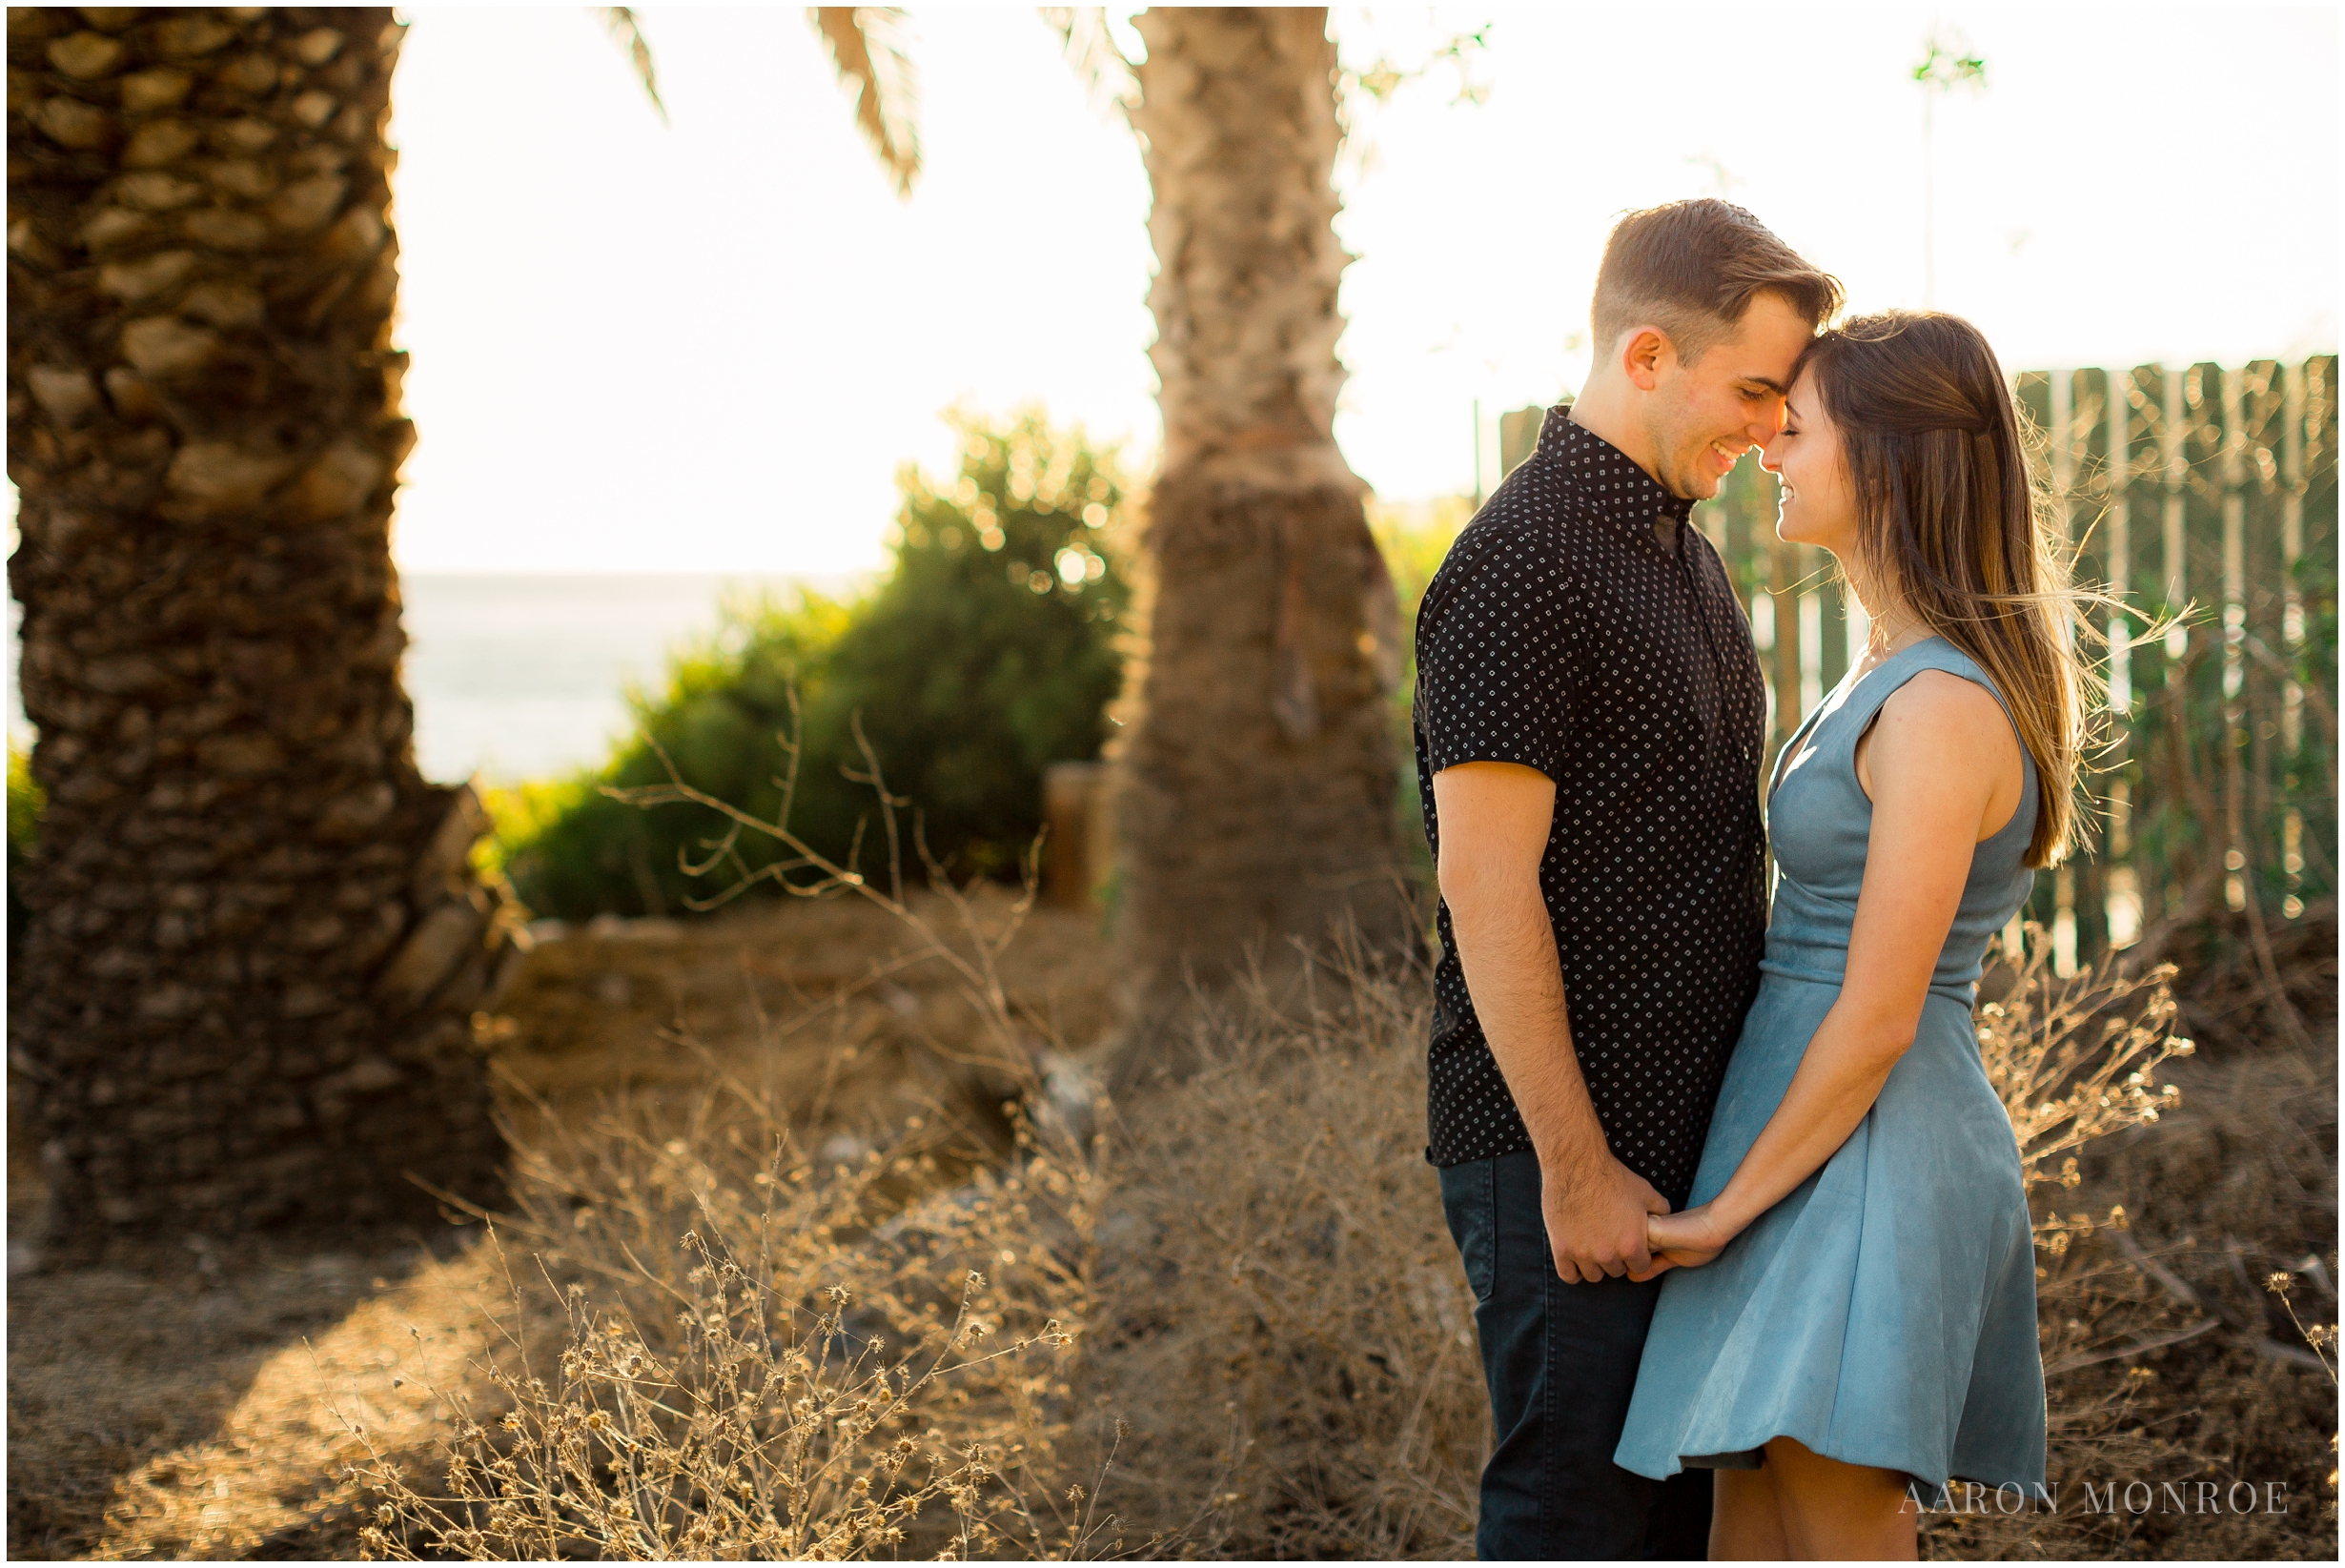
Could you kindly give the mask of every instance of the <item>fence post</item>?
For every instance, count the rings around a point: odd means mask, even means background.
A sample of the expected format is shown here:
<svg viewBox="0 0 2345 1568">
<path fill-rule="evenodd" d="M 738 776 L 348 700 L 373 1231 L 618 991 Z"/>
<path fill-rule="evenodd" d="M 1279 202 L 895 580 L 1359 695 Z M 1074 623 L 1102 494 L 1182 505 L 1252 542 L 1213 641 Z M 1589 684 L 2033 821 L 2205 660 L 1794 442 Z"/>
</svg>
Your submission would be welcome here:
<svg viewBox="0 0 2345 1568">
<path fill-rule="evenodd" d="M 1820 682 L 1824 690 L 1835 689 L 1861 649 L 1851 646 L 1848 618 L 1848 598 L 1845 582 L 1836 566 L 1827 557 L 1823 564 L 1824 578 L 1817 592 L 1822 605 L 1821 629 Z"/>
<path fill-rule="evenodd" d="M 2185 528 L 2185 490 L 2190 473 L 2184 446 L 2187 429 L 2186 397 L 2187 371 L 2164 371 L 2162 390 L 2166 397 L 2162 429 L 2164 500 L 2162 515 L 2164 557 L 2164 601 L 2171 609 L 2178 609 L 2185 601 L 2187 587 L 2187 557 Z M 2177 621 L 2166 636 L 2168 685 L 2178 685 L 2182 679 L 2181 662 L 2188 651 L 2189 628 Z"/>
<path fill-rule="evenodd" d="M 2165 635 L 2164 685 L 2161 701 L 2161 739 L 2168 767 L 2159 818 L 2167 915 L 2179 910 L 2186 869 L 2192 869 L 2185 852 L 2195 802 L 2190 799 L 2194 776 L 2190 753 L 2189 699 L 2192 626 L 2177 618 Z M 2192 472 L 2186 444 L 2190 429 L 2190 368 L 2162 368 L 2164 417 L 2161 428 L 2163 505 L 2162 512 L 2164 601 L 2170 611 L 2178 612 L 2186 602 L 2191 576 L 2188 569 L 2187 490 Z"/>
<path fill-rule="evenodd" d="M 1822 587 L 1826 553 L 1815 546 L 1798 546 L 1795 557 L 1796 582 L 1802 586 L 1797 596 L 1800 624 L 1798 708 L 1802 720 L 1819 704 L 1827 686 L 1825 677 L 1825 641 L 1827 634 Z"/>
<path fill-rule="evenodd" d="M 1547 412 L 1544 407 L 1534 406 L 1499 415 L 1500 481 L 1536 451 L 1539 438 Z"/>
<path fill-rule="evenodd" d="M 2099 856 L 2105 863 L 2102 908 L 2110 947 L 2124 947 L 2139 938 L 2143 923 L 2142 886 L 2132 861 L 2131 827 L 2133 753 L 2131 625 L 2128 616 L 2112 608 L 2107 616 L 2109 723 L 2104 806 L 2106 830 Z M 2101 555 L 2107 590 L 2115 601 L 2124 601 L 2131 585 L 2131 401 L 2134 392 L 2133 377 L 2126 371 L 2107 372 L 2105 397 L 2106 436 L 2105 480 L 2107 496 Z"/>
<path fill-rule="evenodd" d="M 2055 514 L 2061 533 L 2056 547 L 2064 553 L 2074 550 L 2077 531 L 2074 514 L 2077 465 L 2077 448 L 2074 402 L 2074 372 L 2056 369 L 2049 374 L 2049 452 Z M 2051 929 L 2054 974 L 2063 977 L 2073 976 L 2077 967 L 2079 888 L 2077 856 L 2072 856 L 2054 869 Z M 2073 630 L 2064 621 L 2062 632 L 2073 649 Z"/>
<path fill-rule="evenodd" d="M 2301 590 L 2295 575 L 2303 553 L 2304 450 L 2308 410 L 2306 367 L 2300 361 L 2285 367 L 2279 475 L 2282 491 L 2281 543 L 2282 564 L 2282 659 L 2289 672 L 2283 683 L 2279 720 L 2283 782 L 2294 785 L 2299 775 L 2303 734 L 2303 688 L 2294 676 L 2305 633 Z M 2294 919 L 2302 912 L 2303 818 L 2292 786 L 2282 825 L 2281 865 L 2285 892 L 2282 906 L 2284 917 Z"/>
<path fill-rule="evenodd" d="M 2110 529 L 2117 491 L 2112 488 L 2110 407 L 2123 405 L 2123 373 L 2085 367 L 2070 373 L 2071 397 L 2069 426 L 2070 489 L 2064 515 L 2068 519 L 2075 572 L 2081 581 L 2107 587 L 2112 540 Z M 2090 759 L 2095 772 L 2086 774 L 2083 805 L 2087 830 L 2083 851 L 2073 857 L 2075 886 L 2072 907 L 2075 949 L 2079 962 L 2110 949 L 2112 878 L 2120 867 L 2111 854 L 2112 804 L 2105 789 L 2090 786 L 2109 778 L 2106 770 L 2118 753 L 2105 752 Z M 2101 738 L 2112 743 L 2123 736 L 2123 714 L 2111 711 Z M 2068 631 L 2073 647 L 2079 628 L 2071 625 Z"/>
<path fill-rule="evenodd" d="M 2247 618 L 2246 554 L 2246 506 L 2243 454 L 2246 433 L 2242 373 L 2219 370 L 2222 432 L 2218 471 L 2221 487 L 2222 609 L 2221 675 L 2223 736 L 2225 897 L 2228 907 L 2237 912 L 2246 908 L 2245 767 L 2244 646 Z"/>
<path fill-rule="evenodd" d="M 1767 757 L 1770 775 L 1774 760 L 1801 721 L 1801 621 L 1794 585 L 1798 575 L 1796 547 L 1776 536 L 1768 547 L 1769 583 L 1774 639 L 1773 668 L 1774 714 Z"/>
</svg>

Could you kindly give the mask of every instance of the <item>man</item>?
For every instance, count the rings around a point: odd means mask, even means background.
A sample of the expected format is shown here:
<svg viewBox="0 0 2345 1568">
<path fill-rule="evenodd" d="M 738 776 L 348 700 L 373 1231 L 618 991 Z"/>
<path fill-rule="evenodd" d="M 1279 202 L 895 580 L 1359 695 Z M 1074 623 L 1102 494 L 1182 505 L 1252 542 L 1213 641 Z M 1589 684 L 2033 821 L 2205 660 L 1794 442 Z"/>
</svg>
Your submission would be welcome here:
<svg viewBox="0 0 2345 1568">
<path fill-rule="evenodd" d="M 1450 550 L 1418 612 L 1415 743 L 1421 802 L 1441 891 L 1427 1148 L 1473 1292 L 1497 1441 L 1482 1477 L 1478 1549 L 1483 1558 L 1703 1558 L 1711 1477 L 1696 1471 L 1658 1484 L 1612 1464 L 1661 1278 L 1646 1279 L 1645 1217 L 1685 1202 L 1723 1069 L 1758 979 L 1765 913 L 1764 854 L 1758 798 L 1765 698 L 1752 638 L 1720 559 L 1687 519 L 1746 450 L 1776 434 L 1793 364 L 1841 292 L 1740 207 L 1701 199 L 1628 214 L 1609 235 L 1592 304 L 1595 366 L 1575 404 L 1548 412 L 1536 453 L 1509 476 Z"/>
</svg>

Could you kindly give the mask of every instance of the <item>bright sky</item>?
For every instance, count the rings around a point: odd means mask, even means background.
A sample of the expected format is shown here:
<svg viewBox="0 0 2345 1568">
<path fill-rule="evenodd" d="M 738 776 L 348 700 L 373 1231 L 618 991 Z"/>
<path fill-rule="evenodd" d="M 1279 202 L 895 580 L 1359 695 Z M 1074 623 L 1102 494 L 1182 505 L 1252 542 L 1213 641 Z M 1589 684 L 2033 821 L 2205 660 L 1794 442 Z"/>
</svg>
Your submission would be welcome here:
<svg viewBox="0 0 2345 1568">
<path fill-rule="evenodd" d="M 844 572 L 879 564 L 899 461 L 949 462 L 940 410 L 958 400 L 994 412 L 1030 400 L 1145 454 L 1154 441 L 1145 177 L 1132 132 L 1094 112 L 1030 8 L 914 10 L 928 169 L 911 201 L 899 203 L 852 130 L 847 104 L 800 8 L 642 11 L 674 126 L 663 129 L 594 15 L 569 5 L 528 10 L 416 10 L 395 89 L 408 398 L 422 438 L 407 467 L 395 546 L 406 569 Z M 1907 76 L 1935 25 L 1987 58 L 1988 90 L 1942 100 L 1937 115 L 1940 305 L 1973 316 L 2011 368 L 2301 355 L 2336 348 L 2338 39 L 2335 10 L 2063 6 L 2009 9 L 1577 7 L 1336 14 L 1347 59 L 1420 54 L 1427 39 L 1489 21 L 1485 105 L 1454 107 L 1455 73 L 1437 71 L 1376 111 L 1344 178 L 1348 387 L 1336 433 L 1356 472 L 1399 500 L 1471 488 L 1471 416 L 1549 399 L 1584 374 L 1584 308 L 1603 234 L 1620 211 L 1688 194 L 1728 193 L 1847 283 L 1857 307 L 1921 303 L 1921 92 Z"/>
</svg>

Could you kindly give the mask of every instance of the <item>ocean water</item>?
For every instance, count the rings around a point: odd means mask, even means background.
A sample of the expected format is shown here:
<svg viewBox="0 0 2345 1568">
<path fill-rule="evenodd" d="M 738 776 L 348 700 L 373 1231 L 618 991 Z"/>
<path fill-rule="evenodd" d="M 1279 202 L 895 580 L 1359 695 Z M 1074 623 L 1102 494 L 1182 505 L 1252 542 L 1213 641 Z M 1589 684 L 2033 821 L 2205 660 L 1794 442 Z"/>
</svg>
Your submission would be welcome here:
<svg viewBox="0 0 2345 1568">
<path fill-rule="evenodd" d="M 622 694 L 630 679 L 655 688 L 662 682 L 670 649 L 717 624 L 721 601 L 727 593 L 785 592 L 800 584 L 836 595 L 852 584 L 841 578 L 704 574 L 449 574 L 418 572 L 400 577 L 408 646 L 401 674 L 415 708 L 417 762 L 426 778 L 452 783 L 478 774 L 493 784 L 544 777 L 601 762 L 630 724 Z M 10 732 L 21 743 L 29 738 L 15 679 L 17 607 L 10 600 Z"/>
<path fill-rule="evenodd" d="M 419 573 L 402 576 L 403 621 L 410 640 L 402 674 L 415 706 L 418 764 L 427 778 L 455 782 L 478 772 L 490 784 L 543 777 L 602 761 L 630 725 L 622 692 L 631 680 L 655 688 L 662 682 L 668 654 L 679 642 L 714 628 L 726 593 L 787 592 L 799 583 L 837 595 L 848 585 L 843 580 L 687 574 L 450 575 Z"/>
</svg>

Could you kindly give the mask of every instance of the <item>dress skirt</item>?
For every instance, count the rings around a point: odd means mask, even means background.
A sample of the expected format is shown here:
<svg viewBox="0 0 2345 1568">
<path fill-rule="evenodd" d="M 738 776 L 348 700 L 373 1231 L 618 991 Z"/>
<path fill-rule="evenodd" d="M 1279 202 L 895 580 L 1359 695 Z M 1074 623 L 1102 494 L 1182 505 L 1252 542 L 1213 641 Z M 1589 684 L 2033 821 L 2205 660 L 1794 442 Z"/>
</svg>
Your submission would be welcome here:
<svg viewBox="0 0 2345 1568">
<path fill-rule="evenodd" d="M 2038 1345 L 2031 1227 L 2012 1127 L 1983 1069 L 1967 987 L 1931 988 L 1912 1046 L 1892 1069 L 1873 1108 L 1832 1158 L 1703 1266 L 1665 1273 L 1616 1462 L 1656 1479 L 1688 1467 L 1752 1468 L 1765 1441 L 1784 1435 L 1832 1459 L 1902 1471 L 1931 1491 L 1953 1478 L 2033 1487 L 2045 1479 L 2045 1396 Z M 1781 1101 L 1812 1036 L 1840 992 L 1837 976 L 1805 977 L 1769 963 L 1725 1076 L 1690 1203 L 1717 1196 Z"/>
</svg>

